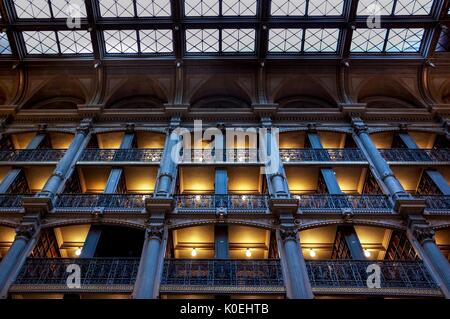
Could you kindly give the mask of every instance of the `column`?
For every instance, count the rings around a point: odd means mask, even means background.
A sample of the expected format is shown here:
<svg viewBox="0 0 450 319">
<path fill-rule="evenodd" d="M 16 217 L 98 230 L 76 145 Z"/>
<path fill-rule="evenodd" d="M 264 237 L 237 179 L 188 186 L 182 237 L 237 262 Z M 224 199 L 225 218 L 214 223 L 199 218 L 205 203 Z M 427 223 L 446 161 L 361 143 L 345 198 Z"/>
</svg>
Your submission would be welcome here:
<svg viewBox="0 0 450 319">
<path fill-rule="evenodd" d="M 91 119 L 84 119 L 81 123 L 77 130 L 72 142 L 62 158 L 58 163 L 52 175 L 46 183 L 40 193 L 42 195 L 52 197 L 56 194 L 59 188 L 65 179 L 68 172 L 79 154 L 79 152 L 90 130 L 92 123 Z"/>
<path fill-rule="evenodd" d="M 311 286 L 309 280 L 305 261 L 301 251 L 301 247 L 298 234 L 298 230 L 294 227 L 281 227 L 280 233 L 283 244 L 284 256 L 287 268 L 289 284 L 289 294 L 292 299 L 312 299 L 313 297 Z"/>
<path fill-rule="evenodd" d="M 167 134 L 166 139 L 164 150 L 157 179 L 155 190 L 155 197 L 168 197 L 172 195 L 172 185 L 175 178 L 178 163 L 177 162 L 179 154 L 175 154 L 180 151 L 179 146 L 180 137 L 175 130 L 176 127 L 179 127 L 180 123 L 180 118 L 173 118 L 171 121 L 171 126 Z"/>
<path fill-rule="evenodd" d="M 266 134 L 265 139 L 261 138 L 265 136 L 260 136 L 261 150 L 260 159 L 265 161 L 265 168 L 268 179 L 270 193 L 276 197 L 289 197 L 289 192 L 282 161 L 279 154 L 278 141 L 278 135 L 272 127 L 272 123 L 271 119 L 267 117 L 262 117 L 261 122 L 264 130 L 266 128 Z M 261 158 L 261 155 L 265 156 Z"/>
<path fill-rule="evenodd" d="M 16 229 L 16 234 L 15 239 L 8 251 L 5 257 L 1 260 L 0 267 L 0 298 L 6 298 L 8 291 L 9 287 L 12 283 L 15 277 L 15 272 L 17 273 L 22 265 L 21 260 L 24 253 L 28 250 L 27 248 L 31 242 L 31 240 L 36 234 L 36 228 L 34 224 L 23 224 Z"/>
<path fill-rule="evenodd" d="M 427 225 L 412 225 L 412 233 L 414 237 L 420 244 L 424 252 L 427 256 L 430 263 L 437 275 L 441 280 L 447 291 L 450 292 L 450 265 L 446 257 L 442 253 L 436 243 L 434 238 L 435 232 Z"/>
<path fill-rule="evenodd" d="M 101 236 L 102 230 L 101 226 L 93 225 L 91 225 L 87 236 L 82 248 L 82 252 L 81 253 L 80 258 L 94 258 L 97 246 L 97 245 Z"/>
<path fill-rule="evenodd" d="M 341 233 L 344 238 L 348 248 L 349 249 L 352 260 L 364 260 L 368 259 L 365 256 L 364 251 L 357 235 L 354 227 L 352 226 L 339 226 L 337 230 L 337 232 L 341 232 Z"/>
<path fill-rule="evenodd" d="M 335 172 L 333 169 L 329 168 L 321 168 L 320 171 L 325 183 L 327 187 L 328 193 L 332 195 L 342 195 L 343 193 L 341 190 L 336 178 Z M 319 135 L 316 133 L 309 133 L 307 134 L 311 147 L 314 149 L 322 149 L 323 151 L 323 147 L 321 143 Z"/>
<path fill-rule="evenodd" d="M 161 251 L 162 239 L 164 229 L 162 225 L 150 226 L 146 231 L 146 236 L 140 261 L 139 268 L 132 297 L 135 299 L 154 299 L 158 294 L 156 290 L 158 279 L 157 277 L 159 260 Z"/>
<path fill-rule="evenodd" d="M 8 173 L 1 182 L 0 185 L 0 194 L 7 193 L 10 187 L 14 182 L 17 177 L 20 173 L 21 172 L 21 168 L 12 168 Z M 36 134 L 36 135 L 30 142 L 27 146 L 26 149 L 28 150 L 37 149 L 42 142 L 45 138 L 46 135 L 45 132 L 40 132 Z"/>
<path fill-rule="evenodd" d="M 450 195 L 450 186 L 442 175 L 441 173 L 436 170 L 432 169 L 426 169 L 425 172 L 431 179 L 439 190 L 441 191 L 443 195 Z M 404 132 L 399 134 L 399 136 L 408 149 L 419 149 L 419 147 L 416 143 L 414 139 L 406 132 Z"/>
<path fill-rule="evenodd" d="M 368 129 L 362 120 L 358 118 L 352 118 L 352 125 L 356 133 L 364 148 L 371 160 L 378 174 L 388 189 L 390 194 L 395 198 L 400 196 L 408 198 L 411 196 L 407 193 L 406 193 L 402 186 L 393 173 L 389 166 L 385 160 L 381 155 L 369 136 Z"/>
<path fill-rule="evenodd" d="M 228 229 L 228 225 L 220 225 L 216 224 L 214 227 L 215 251 L 215 259 L 229 259 L 229 250 Z M 227 196 L 228 192 L 228 185 L 227 168 L 216 168 L 215 173 L 215 196 L 218 197 Z"/>
<path fill-rule="evenodd" d="M 105 188 L 103 192 L 103 193 L 108 194 L 112 194 L 116 192 L 121 178 L 123 173 L 123 168 L 119 167 L 118 168 L 114 167 L 113 167 L 108 178 Z M 129 129 L 125 134 L 123 138 L 122 139 L 121 144 L 119 148 L 121 150 L 127 149 L 131 149 L 133 144 L 134 136 L 132 129 Z"/>
</svg>

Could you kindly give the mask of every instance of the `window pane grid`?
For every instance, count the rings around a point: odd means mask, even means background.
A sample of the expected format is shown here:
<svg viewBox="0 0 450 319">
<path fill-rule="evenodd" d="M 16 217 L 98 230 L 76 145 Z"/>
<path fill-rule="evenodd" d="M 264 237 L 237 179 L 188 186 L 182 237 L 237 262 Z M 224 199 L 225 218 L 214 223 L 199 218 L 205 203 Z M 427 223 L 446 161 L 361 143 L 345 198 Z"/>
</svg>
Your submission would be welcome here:
<svg viewBox="0 0 450 319">
<path fill-rule="evenodd" d="M 340 29 L 318 29 L 309 28 L 305 29 L 269 29 L 269 45 L 268 47 L 269 53 L 336 53 L 338 46 L 340 33 Z"/>
<path fill-rule="evenodd" d="M 139 30 L 107 30 L 103 31 L 106 54 L 158 54 L 167 55 L 173 53 L 173 41 L 172 30 L 168 29 L 143 29 Z"/>
<path fill-rule="evenodd" d="M 59 54 L 66 55 L 91 54 L 93 52 L 91 39 L 89 31 L 83 30 L 79 30 L 75 31 L 69 30 L 63 31 L 25 31 L 22 33 L 26 48 L 27 53 L 34 55 L 38 54 L 41 55 L 55 55 Z"/>
<path fill-rule="evenodd" d="M 138 53 L 137 33 L 136 30 L 103 30 L 105 45 L 106 53 L 112 53 L 110 54 L 119 53 L 125 53 L 129 54 Z"/>
<path fill-rule="evenodd" d="M 184 0 L 184 12 L 187 17 L 207 17 L 230 16 L 255 16 L 257 11 L 257 0 Z"/>
<path fill-rule="evenodd" d="M 57 43 L 56 34 L 54 31 L 23 31 L 23 37 L 26 45 L 26 49 L 28 54 L 58 54 L 59 52 Z"/>
<path fill-rule="evenodd" d="M 353 53 L 418 53 L 420 50 L 422 41 L 424 34 L 424 28 L 392 28 L 390 29 L 357 29 L 353 31 L 352 42 L 350 51 Z"/>
<path fill-rule="evenodd" d="M 190 54 L 213 53 L 238 53 L 255 53 L 255 36 L 256 32 L 255 29 L 186 29 L 186 53 Z"/>
<path fill-rule="evenodd" d="M 18 19 L 40 19 L 63 18 L 71 17 L 78 18 L 86 18 L 86 8 L 84 0 L 50 0 L 50 8 L 48 0 L 14 0 L 14 8 Z"/>
<path fill-rule="evenodd" d="M 58 31 L 58 37 L 60 46 L 60 50 L 62 54 L 92 54 L 92 46 L 90 37 L 90 33 L 87 31 Z"/>
<path fill-rule="evenodd" d="M 425 15 L 431 15 L 431 10 L 435 1 L 433 0 L 364 0 L 359 0 L 358 5 L 357 11 L 357 15 L 363 16 L 376 15 L 389 15 L 402 16 Z"/>
<path fill-rule="evenodd" d="M 271 16 L 276 16 L 339 16 L 343 15 L 343 12 L 345 0 L 271 0 Z"/>
<path fill-rule="evenodd" d="M 11 50 L 8 38 L 6 33 L 2 32 L 0 32 L 0 54 L 3 55 L 8 55 L 12 53 Z"/>
<path fill-rule="evenodd" d="M 173 53 L 172 34 L 172 30 L 139 30 L 140 48 L 141 53 L 162 54 L 169 53 Z"/>
</svg>

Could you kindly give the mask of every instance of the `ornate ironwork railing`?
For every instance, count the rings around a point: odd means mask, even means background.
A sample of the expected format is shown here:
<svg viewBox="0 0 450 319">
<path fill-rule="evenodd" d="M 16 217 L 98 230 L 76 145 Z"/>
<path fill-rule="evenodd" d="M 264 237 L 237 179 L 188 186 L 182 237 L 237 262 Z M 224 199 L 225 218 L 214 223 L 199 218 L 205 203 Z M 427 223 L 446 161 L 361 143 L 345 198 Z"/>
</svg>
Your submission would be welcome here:
<svg viewBox="0 0 450 319">
<path fill-rule="evenodd" d="M 379 149 L 379 151 L 384 158 L 388 161 L 397 162 L 450 162 L 450 149 L 406 149 L 400 148 L 398 149 Z"/>
<path fill-rule="evenodd" d="M 156 162 L 160 162 L 163 154 L 163 149 L 85 149 L 82 153 L 78 161 L 81 162 L 144 162 L 149 163 Z"/>
<path fill-rule="evenodd" d="M 206 195 L 194 194 L 192 195 L 176 195 L 176 205 L 177 211 L 183 212 L 184 211 L 200 211 L 198 212 L 215 210 L 217 208 L 225 208 L 229 211 L 234 211 L 265 212 L 267 209 L 267 195 Z"/>
<path fill-rule="evenodd" d="M 81 281 L 81 288 L 85 288 L 90 285 L 103 285 L 107 286 L 112 285 L 134 285 L 138 270 L 140 258 L 85 258 L 81 259 L 61 258 L 28 258 L 21 270 L 14 284 L 15 285 L 25 285 L 29 286 L 34 285 L 52 285 L 56 286 L 67 287 L 67 277 L 73 270 L 68 271 L 70 265 L 76 265 L 80 267 Z"/>
<path fill-rule="evenodd" d="M 0 194 L 0 209 L 18 208 L 22 206 L 22 199 L 25 194 Z M 27 194 L 28 196 L 32 196 L 31 194 Z"/>
<path fill-rule="evenodd" d="M 241 163 L 254 163 L 258 162 L 258 149 L 229 149 L 225 150 L 205 149 L 182 149 L 180 153 L 181 157 L 181 161 L 184 163 L 214 163 L 218 162 Z"/>
<path fill-rule="evenodd" d="M 56 162 L 60 160 L 63 156 L 66 150 L 60 149 L 24 149 L 22 150 L 0 151 L 0 162 Z"/>
<path fill-rule="evenodd" d="M 239 287 L 283 287 L 284 285 L 280 261 L 276 259 L 258 260 L 227 260 L 213 259 L 209 260 L 203 259 L 166 259 L 164 264 L 161 285 L 182 286 L 210 286 L 213 288 L 216 286 Z"/>
<path fill-rule="evenodd" d="M 294 198 L 298 199 L 300 210 L 307 212 L 314 212 L 339 211 L 342 209 L 351 209 L 358 212 L 391 212 L 393 208 L 392 205 L 387 196 L 383 195 L 330 195 L 324 194 L 322 195 L 294 195 Z"/>
<path fill-rule="evenodd" d="M 150 194 L 59 194 L 55 204 L 56 209 L 70 210 L 104 208 L 109 209 L 128 210 L 144 208 L 146 198 L 152 195 Z"/>
<path fill-rule="evenodd" d="M 324 260 L 320 261 L 306 261 L 308 275 L 313 288 L 363 288 L 368 289 L 367 280 L 368 276 L 374 272 L 367 267 L 374 264 L 380 267 L 380 272 L 381 288 L 406 289 L 415 289 L 438 290 L 437 285 L 421 261 L 364 261 L 342 260 Z"/>
<path fill-rule="evenodd" d="M 357 162 L 366 161 L 364 155 L 361 150 L 357 149 L 291 149 L 282 148 L 279 150 L 281 159 L 284 163 L 291 162 L 338 162 L 342 161 L 353 162 Z"/>
<path fill-rule="evenodd" d="M 424 199 L 425 201 L 426 206 L 426 210 L 434 212 L 450 212 L 450 196 L 442 195 L 422 195 L 420 196 L 415 196 L 415 198 Z"/>
</svg>

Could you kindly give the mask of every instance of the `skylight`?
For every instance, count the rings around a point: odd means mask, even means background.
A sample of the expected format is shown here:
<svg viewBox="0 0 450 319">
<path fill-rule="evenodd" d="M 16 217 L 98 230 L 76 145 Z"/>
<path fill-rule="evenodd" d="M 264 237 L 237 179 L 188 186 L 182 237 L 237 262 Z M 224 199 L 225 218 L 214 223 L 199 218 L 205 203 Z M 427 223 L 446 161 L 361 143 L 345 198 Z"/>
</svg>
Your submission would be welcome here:
<svg viewBox="0 0 450 319">
<path fill-rule="evenodd" d="M 14 8 L 18 19 L 40 19 L 63 18 L 67 18 L 68 16 L 75 17 L 86 17 L 86 8 L 83 0 L 50 0 L 51 7 L 49 6 L 49 2 L 46 0 L 14 0 Z"/>
<path fill-rule="evenodd" d="M 171 17 L 171 7 L 170 0 L 99 0 L 100 13 L 101 17 L 108 18 L 112 18 L 117 17 L 121 18 L 132 17 Z"/>
<path fill-rule="evenodd" d="M 344 4 L 345 0 L 271 0 L 271 16 L 302 16 L 306 15 L 311 16 L 339 16 L 343 14 Z"/>
<path fill-rule="evenodd" d="M 352 45 L 350 51 L 356 53 L 378 53 L 382 52 L 391 53 L 415 53 L 419 52 L 424 32 L 424 28 L 393 28 L 391 29 L 357 29 L 353 31 Z"/>
<path fill-rule="evenodd" d="M 217 53 L 221 52 L 228 53 L 246 53 L 255 51 L 255 29 L 250 29 L 187 29 L 186 32 L 186 53 Z"/>
<path fill-rule="evenodd" d="M 312 29 L 270 29 L 269 34 L 269 52 L 274 53 L 298 53 L 303 52 L 307 53 L 311 52 L 322 53 L 329 53 L 336 52 L 340 33 L 339 29 Z"/>
<path fill-rule="evenodd" d="M 103 32 L 105 44 L 106 53 L 111 54 L 137 54 L 141 53 L 148 54 L 165 54 L 173 52 L 173 47 L 172 30 L 166 29 L 160 29 L 156 30 L 106 30 Z"/>
<path fill-rule="evenodd" d="M 5 55 L 11 54 L 11 49 L 9 43 L 8 38 L 6 33 L 0 32 L 0 54 Z"/>
<path fill-rule="evenodd" d="M 89 32 L 83 30 L 84 31 L 25 31 L 22 33 L 26 45 L 26 49 L 28 54 L 92 54 L 92 46 Z"/>
<path fill-rule="evenodd" d="M 184 0 L 184 7 L 185 15 L 189 17 L 228 16 L 255 16 L 257 8 L 257 0 Z"/>
<path fill-rule="evenodd" d="M 429 15 L 433 6 L 434 0 L 367 0 L 359 0 L 358 5 L 357 11 L 357 15 L 367 16 L 370 15 L 395 15 L 399 16 L 422 15 Z"/>
</svg>

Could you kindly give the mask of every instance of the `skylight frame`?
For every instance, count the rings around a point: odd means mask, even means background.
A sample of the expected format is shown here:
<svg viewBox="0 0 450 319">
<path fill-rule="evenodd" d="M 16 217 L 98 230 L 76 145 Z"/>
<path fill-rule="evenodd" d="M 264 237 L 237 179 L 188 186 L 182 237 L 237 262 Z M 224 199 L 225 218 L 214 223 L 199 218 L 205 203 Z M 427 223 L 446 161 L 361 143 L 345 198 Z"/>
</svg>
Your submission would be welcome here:
<svg viewBox="0 0 450 319">
<path fill-rule="evenodd" d="M 28 21 L 32 20 L 38 22 L 49 20 L 59 20 L 61 19 L 66 20 L 69 16 L 82 19 L 82 20 L 87 19 L 87 9 L 84 0 L 12 0 L 11 5 L 12 11 L 15 19 L 19 21 Z M 63 7 L 65 2 L 67 6 L 66 8 Z"/>
<path fill-rule="evenodd" d="M 439 0 L 359 0 L 356 13 L 358 17 L 366 17 L 374 14 L 378 9 L 374 6 L 378 4 L 380 8 L 383 13 L 379 15 L 382 17 L 387 17 L 387 16 L 399 18 L 412 17 L 428 17 L 432 15 L 435 8 L 438 4 Z M 405 13 L 409 8 L 412 12 L 416 10 L 422 11 L 416 8 L 418 7 L 422 7 L 422 4 L 427 7 L 429 7 L 428 13 L 415 14 L 413 13 Z M 389 10 L 387 10 L 384 4 L 386 4 L 389 3 Z M 407 5 L 411 5 L 414 7 L 411 8 Z M 388 11 L 390 13 L 385 13 Z M 362 12 L 367 11 L 364 13 Z"/>
<path fill-rule="evenodd" d="M 313 18 L 337 18 L 345 16 L 346 7 L 349 0 L 270 0 L 270 9 L 269 13 L 272 18 L 306 17 Z M 340 8 L 339 13 L 336 13 L 336 6 Z"/>
<path fill-rule="evenodd" d="M 98 9 L 98 19 L 153 19 L 169 19 L 173 17 L 171 0 L 96 0 L 95 2 Z M 120 1 L 126 1 L 126 3 L 120 3 Z M 151 10 L 148 9 L 150 6 Z"/>
<path fill-rule="evenodd" d="M 181 0 L 182 4 L 182 16 L 187 19 L 204 18 L 253 18 L 257 17 L 258 11 L 258 7 L 260 0 Z"/>
</svg>

